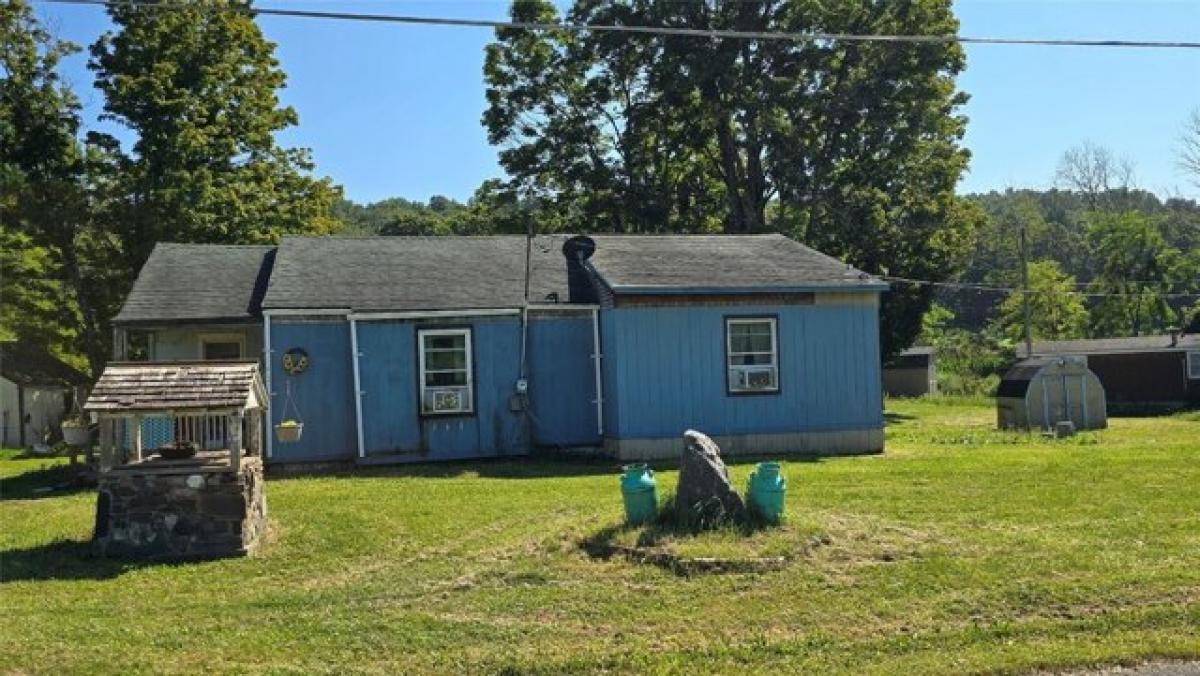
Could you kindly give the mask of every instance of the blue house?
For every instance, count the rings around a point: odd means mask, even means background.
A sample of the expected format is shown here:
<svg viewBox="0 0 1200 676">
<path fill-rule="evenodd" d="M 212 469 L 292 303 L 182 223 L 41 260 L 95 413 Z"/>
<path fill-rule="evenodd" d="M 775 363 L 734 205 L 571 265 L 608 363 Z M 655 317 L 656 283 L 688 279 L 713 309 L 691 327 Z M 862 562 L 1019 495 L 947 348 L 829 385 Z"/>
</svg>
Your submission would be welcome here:
<svg viewBox="0 0 1200 676">
<path fill-rule="evenodd" d="M 278 247 L 161 244 L 153 251 L 117 319 L 117 354 L 125 359 L 174 360 L 261 358 L 273 425 L 292 418 L 305 425 L 299 441 L 270 443 L 268 462 L 353 461 L 364 464 L 524 455 L 536 448 L 597 448 L 621 460 L 677 457 L 685 428 L 710 433 L 726 453 L 850 454 L 882 451 L 883 435 L 878 309 L 883 282 L 780 235 L 556 236 L 285 238 Z"/>
</svg>

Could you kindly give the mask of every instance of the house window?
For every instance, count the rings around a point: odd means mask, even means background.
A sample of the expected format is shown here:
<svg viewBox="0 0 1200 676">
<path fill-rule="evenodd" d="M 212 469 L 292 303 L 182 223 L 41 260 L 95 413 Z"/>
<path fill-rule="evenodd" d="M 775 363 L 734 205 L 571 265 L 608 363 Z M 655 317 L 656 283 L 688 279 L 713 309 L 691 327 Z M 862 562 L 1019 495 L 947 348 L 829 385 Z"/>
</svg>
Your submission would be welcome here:
<svg viewBox="0 0 1200 676">
<path fill-rule="evenodd" d="M 150 331 L 129 331 L 126 335 L 126 350 L 125 359 L 129 361 L 150 361 L 153 357 L 154 333 Z"/>
<path fill-rule="evenodd" d="M 226 335 L 201 335 L 200 340 L 200 355 L 202 360 L 239 360 L 243 358 L 244 337 L 236 334 Z"/>
<path fill-rule="evenodd" d="M 430 329 L 418 331 L 421 393 L 421 412 L 428 415 L 470 413 L 473 409 L 473 389 L 471 335 L 470 329 Z"/>
<path fill-rule="evenodd" d="M 1187 363 L 1188 379 L 1200 380 L 1200 351 L 1187 352 Z"/>
<path fill-rule="evenodd" d="M 775 318 L 726 318 L 727 385 L 729 393 L 756 393 L 775 392 L 779 390 L 777 324 Z"/>
</svg>

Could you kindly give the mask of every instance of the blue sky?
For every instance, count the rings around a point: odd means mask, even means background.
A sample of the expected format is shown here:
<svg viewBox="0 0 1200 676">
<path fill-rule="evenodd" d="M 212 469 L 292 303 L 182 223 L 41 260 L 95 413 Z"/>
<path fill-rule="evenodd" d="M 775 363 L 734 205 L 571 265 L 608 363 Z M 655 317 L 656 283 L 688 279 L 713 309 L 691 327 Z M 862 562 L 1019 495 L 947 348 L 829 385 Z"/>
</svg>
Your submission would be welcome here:
<svg viewBox="0 0 1200 676">
<path fill-rule="evenodd" d="M 479 120 L 485 105 L 482 78 L 483 47 L 493 37 L 490 30 L 323 21 L 260 16 L 260 25 L 273 42 L 290 81 L 281 98 L 299 111 L 301 125 L 282 134 L 282 143 L 312 148 L 318 171 L 344 186 L 348 198 L 361 202 L 396 196 L 423 200 L 436 193 L 466 200 L 482 180 L 502 174 Z M 964 111 L 971 120 L 965 142 L 973 154 L 971 169 L 960 185 L 961 192 L 1020 187 L 1050 187 L 1059 156 L 1068 147 L 1088 140 L 1107 147 L 1134 163 L 1138 185 L 1164 195 L 1200 196 L 1175 166 L 1175 145 L 1188 112 L 1200 106 L 1200 50 L 1140 50 L 1136 49 L 980 46 L 968 46 L 968 67 L 958 84 L 972 96 Z M 1200 1 L 1051 1 L 1006 2 L 961 0 L 955 3 L 964 35 L 1057 38 L 1110 38 L 1200 41 Z M 502 0 L 447 0 L 440 2 L 393 0 L 300 0 L 263 2 L 259 6 L 456 17 L 504 18 L 508 4 Z M 37 12 L 59 36 L 87 46 L 109 25 L 100 7 L 38 4 Z M 99 113 L 102 102 L 81 54 L 66 63 L 65 72 L 84 101 L 89 119 Z"/>
</svg>

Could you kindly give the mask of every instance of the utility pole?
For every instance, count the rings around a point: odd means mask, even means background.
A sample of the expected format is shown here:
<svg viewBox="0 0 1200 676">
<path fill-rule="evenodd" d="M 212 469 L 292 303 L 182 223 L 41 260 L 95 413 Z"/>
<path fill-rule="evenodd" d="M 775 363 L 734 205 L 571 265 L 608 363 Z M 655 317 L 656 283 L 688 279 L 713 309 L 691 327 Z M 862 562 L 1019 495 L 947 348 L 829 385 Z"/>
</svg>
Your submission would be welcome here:
<svg viewBox="0 0 1200 676">
<path fill-rule="evenodd" d="M 1020 226 L 1020 249 L 1023 311 L 1024 315 L 1024 327 L 1023 331 L 1027 358 L 1032 357 L 1031 318 L 1031 311 L 1029 291 L 1026 225 L 1023 221 Z"/>
</svg>

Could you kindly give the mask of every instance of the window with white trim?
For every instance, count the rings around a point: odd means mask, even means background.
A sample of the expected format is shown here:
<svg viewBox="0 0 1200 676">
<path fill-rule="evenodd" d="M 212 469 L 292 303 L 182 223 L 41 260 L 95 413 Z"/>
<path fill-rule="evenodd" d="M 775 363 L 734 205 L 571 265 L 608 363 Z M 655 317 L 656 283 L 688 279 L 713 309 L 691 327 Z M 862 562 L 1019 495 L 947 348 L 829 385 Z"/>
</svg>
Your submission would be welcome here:
<svg viewBox="0 0 1200 676">
<path fill-rule="evenodd" d="M 726 318 L 727 389 L 731 393 L 753 393 L 774 392 L 779 390 L 777 323 L 775 318 Z"/>
<path fill-rule="evenodd" d="M 431 415 L 469 413 L 473 411 L 473 383 L 471 337 L 471 329 L 427 329 L 418 331 L 422 414 Z"/>
<path fill-rule="evenodd" d="M 1188 379 L 1200 380 L 1200 351 L 1187 352 L 1187 363 Z"/>
</svg>

